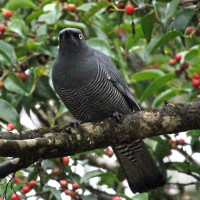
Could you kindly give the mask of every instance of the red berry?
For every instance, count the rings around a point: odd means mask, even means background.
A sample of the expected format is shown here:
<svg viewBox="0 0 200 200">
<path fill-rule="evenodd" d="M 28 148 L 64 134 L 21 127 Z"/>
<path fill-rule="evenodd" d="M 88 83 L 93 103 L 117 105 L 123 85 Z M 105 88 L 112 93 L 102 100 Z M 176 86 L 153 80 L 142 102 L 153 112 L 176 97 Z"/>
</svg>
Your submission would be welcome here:
<svg viewBox="0 0 200 200">
<path fill-rule="evenodd" d="M 168 143 L 173 147 L 177 146 L 176 145 L 176 141 L 175 141 L 171 139 L 169 139 Z"/>
<path fill-rule="evenodd" d="M 154 12 L 154 19 L 157 20 L 158 20 L 158 16 L 157 12 Z"/>
<path fill-rule="evenodd" d="M 111 0 L 108 0 L 106 1 L 111 2 Z"/>
<path fill-rule="evenodd" d="M 69 159 L 71 158 L 67 157 L 63 157 L 62 160 L 64 164 L 68 164 L 69 163 Z"/>
<path fill-rule="evenodd" d="M 36 41 L 38 38 L 38 36 L 34 36 L 33 40 Z"/>
<path fill-rule="evenodd" d="M 7 21 L 6 20 L 1 23 L 5 26 L 7 26 Z"/>
<path fill-rule="evenodd" d="M 176 60 L 174 59 L 170 59 L 168 62 L 169 65 L 174 66 L 176 64 Z"/>
<path fill-rule="evenodd" d="M 36 186 L 37 185 L 37 181 L 36 180 L 32 180 L 28 183 L 29 187 L 31 187 L 32 188 Z"/>
<path fill-rule="evenodd" d="M 193 75 L 193 79 L 199 79 L 199 74 L 198 73 L 194 73 Z"/>
<path fill-rule="evenodd" d="M 200 81 L 197 79 L 193 79 L 192 82 L 193 87 L 196 88 L 200 85 Z"/>
<path fill-rule="evenodd" d="M 68 10 L 71 11 L 75 11 L 77 8 L 78 7 L 74 4 L 68 4 Z"/>
<path fill-rule="evenodd" d="M 57 174 L 59 173 L 59 169 L 57 168 L 53 169 L 52 168 L 52 173 Z"/>
<path fill-rule="evenodd" d="M 15 74 L 23 81 L 25 81 L 23 82 L 27 81 L 28 77 L 25 72 L 16 72 Z"/>
<path fill-rule="evenodd" d="M 5 31 L 5 26 L 2 24 L 0 24 L 0 31 L 3 32 Z"/>
<path fill-rule="evenodd" d="M 65 180 L 60 180 L 60 184 L 62 188 L 66 188 L 68 186 L 68 182 Z"/>
<path fill-rule="evenodd" d="M 10 17 L 11 17 L 13 13 L 11 12 L 13 11 L 9 11 L 9 10 L 5 12 L 4 15 L 9 18 Z"/>
<path fill-rule="evenodd" d="M 112 199 L 113 200 L 122 200 L 121 197 L 117 196 Z"/>
<path fill-rule="evenodd" d="M 178 142 L 179 145 L 184 145 L 185 144 L 185 140 L 183 139 L 179 139 Z"/>
<path fill-rule="evenodd" d="M 74 183 L 72 186 L 73 190 L 76 190 L 80 187 L 78 183 Z"/>
<path fill-rule="evenodd" d="M 0 200 L 3 200 L 2 196 L 1 198 L 0 196 Z"/>
<path fill-rule="evenodd" d="M 5 128 L 9 131 L 11 131 L 15 129 L 15 126 L 13 124 L 9 123 L 8 125 L 7 123 L 7 128 Z"/>
<path fill-rule="evenodd" d="M 14 193 L 13 193 L 10 198 L 12 200 L 19 200 L 21 197 L 18 195 Z"/>
<path fill-rule="evenodd" d="M 183 69 L 188 69 L 189 67 L 189 63 L 188 62 L 184 62 L 181 67 Z"/>
<path fill-rule="evenodd" d="M 122 2 L 120 2 L 116 4 L 116 7 L 119 9 L 123 9 L 124 7 L 124 3 Z"/>
<path fill-rule="evenodd" d="M 71 191 L 72 190 L 67 189 L 63 192 L 67 195 L 70 195 Z"/>
<path fill-rule="evenodd" d="M 125 31 L 123 28 L 119 28 L 118 31 L 117 31 L 120 36 L 124 35 Z"/>
<path fill-rule="evenodd" d="M 196 29 L 194 27 L 190 27 L 186 29 L 186 35 L 190 35 L 195 33 Z"/>
<path fill-rule="evenodd" d="M 4 88 L 4 82 L 2 81 L 0 81 L 0 89 Z"/>
<path fill-rule="evenodd" d="M 60 0 L 58 1 L 62 3 L 68 1 L 66 0 Z"/>
<path fill-rule="evenodd" d="M 21 178 L 17 177 L 16 178 L 15 176 L 14 181 L 16 184 L 20 182 L 21 180 Z"/>
<path fill-rule="evenodd" d="M 112 157 L 113 155 L 113 151 L 108 148 L 107 148 L 105 152 L 107 156 Z"/>
<path fill-rule="evenodd" d="M 68 11 L 69 10 L 68 5 L 63 5 L 62 8 L 62 12 Z"/>
<path fill-rule="evenodd" d="M 169 139 L 168 143 L 171 144 L 174 142 L 172 139 Z"/>
<path fill-rule="evenodd" d="M 29 192 L 30 192 L 31 188 L 29 186 L 25 186 L 22 188 L 22 192 L 25 194 Z"/>
<path fill-rule="evenodd" d="M 182 57 L 182 55 L 181 54 L 176 54 L 174 58 L 178 63 L 181 59 Z"/>
<path fill-rule="evenodd" d="M 154 63 L 153 65 L 149 66 L 149 68 L 153 69 L 157 69 L 158 67 L 158 63 Z"/>
<path fill-rule="evenodd" d="M 125 11 L 128 15 L 132 15 L 133 14 L 135 9 L 133 5 L 128 5 L 125 7 Z"/>
<path fill-rule="evenodd" d="M 76 196 L 76 192 L 75 192 L 71 190 L 67 189 L 64 191 L 66 195 L 68 195 L 72 197 L 75 197 Z"/>
</svg>

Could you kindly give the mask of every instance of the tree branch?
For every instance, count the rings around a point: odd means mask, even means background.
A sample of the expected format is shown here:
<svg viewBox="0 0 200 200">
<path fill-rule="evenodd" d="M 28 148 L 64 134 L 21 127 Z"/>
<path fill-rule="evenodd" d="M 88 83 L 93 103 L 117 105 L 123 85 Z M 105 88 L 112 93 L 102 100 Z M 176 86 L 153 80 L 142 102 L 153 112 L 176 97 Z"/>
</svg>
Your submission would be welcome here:
<svg viewBox="0 0 200 200">
<path fill-rule="evenodd" d="M 45 159 L 57 157 L 61 157 L 100 148 L 104 148 L 108 146 L 113 146 L 124 143 L 131 140 L 142 139 L 149 137 L 196 129 L 200 129 L 200 117 L 199 113 L 200 107 L 200 102 L 193 102 L 195 103 L 175 104 L 169 103 L 160 108 L 147 111 L 141 111 L 122 117 L 121 123 L 116 123 L 116 120 L 110 118 L 98 123 L 85 123 L 76 129 L 69 126 L 62 128 L 55 127 L 51 128 L 42 128 L 35 130 L 28 131 L 23 134 L 16 136 L 14 140 L 12 135 L 8 134 L 4 139 L 5 133 L 0 133 L 0 156 L 7 157 L 17 157 L 23 160 L 28 160 L 28 158 L 33 157 L 32 161 L 35 161 L 39 159 Z M 0 170 L 1 172 L 1 165 Z"/>
</svg>

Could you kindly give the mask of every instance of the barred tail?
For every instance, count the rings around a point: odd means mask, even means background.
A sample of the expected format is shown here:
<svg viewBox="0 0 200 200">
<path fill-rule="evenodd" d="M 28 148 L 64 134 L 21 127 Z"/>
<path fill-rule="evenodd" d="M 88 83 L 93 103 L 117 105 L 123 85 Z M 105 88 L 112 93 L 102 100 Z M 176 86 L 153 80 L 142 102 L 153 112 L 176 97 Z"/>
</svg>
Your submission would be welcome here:
<svg viewBox="0 0 200 200">
<path fill-rule="evenodd" d="M 152 189 L 155 189 L 164 185 L 165 183 L 165 179 L 156 165 L 146 146 L 142 140 L 138 140 L 128 144 L 122 145 L 116 146 L 118 147 L 113 147 L 114 152 L 118 159 L 125 174 L 130 187 L 133 193 L 140 192 L 138 193 L 146 192 Z"/>
</svg>

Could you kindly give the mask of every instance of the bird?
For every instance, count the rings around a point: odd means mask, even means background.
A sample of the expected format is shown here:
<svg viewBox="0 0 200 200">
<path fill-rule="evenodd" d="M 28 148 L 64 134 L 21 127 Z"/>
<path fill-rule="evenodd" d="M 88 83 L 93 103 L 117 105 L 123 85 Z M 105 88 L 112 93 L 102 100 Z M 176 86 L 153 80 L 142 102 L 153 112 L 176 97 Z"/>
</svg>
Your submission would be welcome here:
<svg viewBox="0 0 200 200">
<path fill-rule="evenodd" d="M 110 57 L 109 57 L 102 52 L 88 46 L 81 30 L 74 28 L 65 28 L 59 32 L 59 48 L 58 53 L 53 65 L 52 74 L 52 80 L 54 88 L 58 96 L 78 122 L 97 122 L 113 116 L 118 117 L 129 114 L 133 112 L 141 110 L 124 79 Z M 165 183 L 165 178 L 157 166 L 143 141 L 139 139 L 140 140 L 129 141 L 125 144 L 119 145 L 112 147 L 115 154 L 124 172 L 130 188 L 133 193 L 142 193 L 163 186 Z"/>
</svg>

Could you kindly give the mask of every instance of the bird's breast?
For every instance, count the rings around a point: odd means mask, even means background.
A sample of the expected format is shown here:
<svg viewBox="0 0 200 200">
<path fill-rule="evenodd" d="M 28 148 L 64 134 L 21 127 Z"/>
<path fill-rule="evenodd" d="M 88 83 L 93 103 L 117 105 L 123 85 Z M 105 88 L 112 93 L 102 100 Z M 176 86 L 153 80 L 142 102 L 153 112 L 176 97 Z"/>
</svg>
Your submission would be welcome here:
<svg viewBox="0 0 200 200">
<path fill-rule="evenodd" d="M 90 81 L 86 84 L 80 84 L 75 87 L 71 88 L 67 88 L 63 86 L 56 89 L 56 91 L 59 96 L 69 110 L 74 116 L 77 119 L 84 121 L 96 121 L 101 120 L 107 117 L 112 115 L 113 113 L 117 111 L 122 114 L 125 114 L 131 111 L 127 104 L 125 100 L 121 94 L 112 84 L 109 80 L 107 75 L 105 71 L 99 67 L 94 77 L 89 79 Z"/>
</svg>

